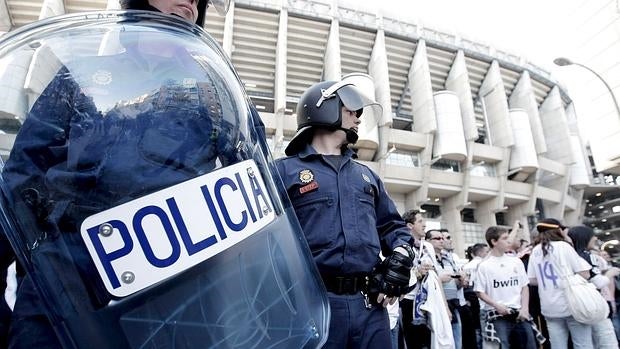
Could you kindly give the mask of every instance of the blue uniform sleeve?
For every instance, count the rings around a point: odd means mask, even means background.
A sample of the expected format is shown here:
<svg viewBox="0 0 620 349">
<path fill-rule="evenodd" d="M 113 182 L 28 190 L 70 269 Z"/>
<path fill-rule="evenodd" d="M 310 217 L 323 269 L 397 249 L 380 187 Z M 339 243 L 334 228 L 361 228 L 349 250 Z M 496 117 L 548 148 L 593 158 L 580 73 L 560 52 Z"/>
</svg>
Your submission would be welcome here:
<svg viewBox="0 0 620 349">
<path fill-rule="evenodd" d="M 389 196 L 381 179 L 373 172 L 378 188 L 378 192 L 376 198 L 376 223 L 381 243 L 382 254 L 385 256 L 391 255 L 393 248 L 407 244 L 410 238 L 409 230 L 398 212 L 394 203 Z"/>
</svg>

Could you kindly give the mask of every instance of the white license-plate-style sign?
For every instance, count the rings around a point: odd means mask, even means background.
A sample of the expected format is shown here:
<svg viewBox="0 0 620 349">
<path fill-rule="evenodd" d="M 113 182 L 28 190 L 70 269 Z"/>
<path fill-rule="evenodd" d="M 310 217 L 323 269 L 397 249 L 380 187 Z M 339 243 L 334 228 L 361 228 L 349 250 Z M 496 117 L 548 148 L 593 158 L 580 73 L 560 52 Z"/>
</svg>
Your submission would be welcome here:
<svg viewBox="0 0 620 349">
<path fill-rule="evenodd" d="M 127 296 L 181 272 L 231 247 L 260 230 L 276 218 L 272 202 L 260 173 L 254 161 L 248 160 L 198 177 L 137 199 L 88 217 L 81 225 L 81 235 L 109 293 L 118 297 Z"/>
</svg>

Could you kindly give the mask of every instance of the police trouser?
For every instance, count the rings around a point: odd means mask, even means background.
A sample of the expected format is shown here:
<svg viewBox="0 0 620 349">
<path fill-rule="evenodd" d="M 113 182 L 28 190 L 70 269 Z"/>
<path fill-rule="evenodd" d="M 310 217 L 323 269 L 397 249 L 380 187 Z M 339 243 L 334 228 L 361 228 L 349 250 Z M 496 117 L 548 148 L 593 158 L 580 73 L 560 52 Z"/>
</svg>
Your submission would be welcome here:
<svg viewBox="0 0 620 349">
<path fill-rule="evenodd" d="M 328 291 L 331 311 L 331 315 L 329 331 L 329 336 L 327 342 L 323 347 L 325 349 L 367 349 L 387 349 L 391 347 L 391 337 L 388 314 L 386 308 L 380 305 L 374 305 L 369 308 L 366 307 L 365 300 L 365 296 L 358 292 L 357 294 L 343 294 L 339 295 Z"/>
</svg>

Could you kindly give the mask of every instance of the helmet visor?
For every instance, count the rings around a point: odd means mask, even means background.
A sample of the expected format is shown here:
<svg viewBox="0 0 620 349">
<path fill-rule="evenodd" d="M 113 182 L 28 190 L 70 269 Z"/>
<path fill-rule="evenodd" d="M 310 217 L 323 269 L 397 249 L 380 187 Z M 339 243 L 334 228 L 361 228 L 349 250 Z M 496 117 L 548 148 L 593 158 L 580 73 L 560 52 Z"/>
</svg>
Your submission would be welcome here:
<svg viewBox="0 0 620 349">
<path fill-rule="evenodd" d="M 355 86 L 351 84 L 347 84 L 336 91 L 336 93 L 346 108 L 352 111 L 362 110 L 363 121 L 369 125 L 376 125 L 377 122 L 382 113 L 382 109 L 381 105 L 365 95 Z"/>
<path fill-rule="evenodd" d="M 216 10 L 218 14 L 223 16 L 226 15 L 229 9 L 230 5 L 230 0 L 208 0 L 208 5 L 209 5 L 213 6 Z"/>
</svg>

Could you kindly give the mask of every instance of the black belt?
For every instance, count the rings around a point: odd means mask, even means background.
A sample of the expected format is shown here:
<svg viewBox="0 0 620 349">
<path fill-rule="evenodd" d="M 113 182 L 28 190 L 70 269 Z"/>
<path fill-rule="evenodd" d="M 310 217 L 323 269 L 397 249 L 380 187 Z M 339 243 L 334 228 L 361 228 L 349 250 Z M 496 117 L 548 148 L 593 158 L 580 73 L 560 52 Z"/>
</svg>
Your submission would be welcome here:
<svg viewBox="0 0 620 349">
<path fill-rule="evenodd" d="M 322 275 L 322 278 L 327 290 L 328 291 L 337 294 L 355 294 L 360 292 L 367 293 L 368 291 L 369 276 L 365 275 L 349 276 L 330 276 Z"/>
</svg>

